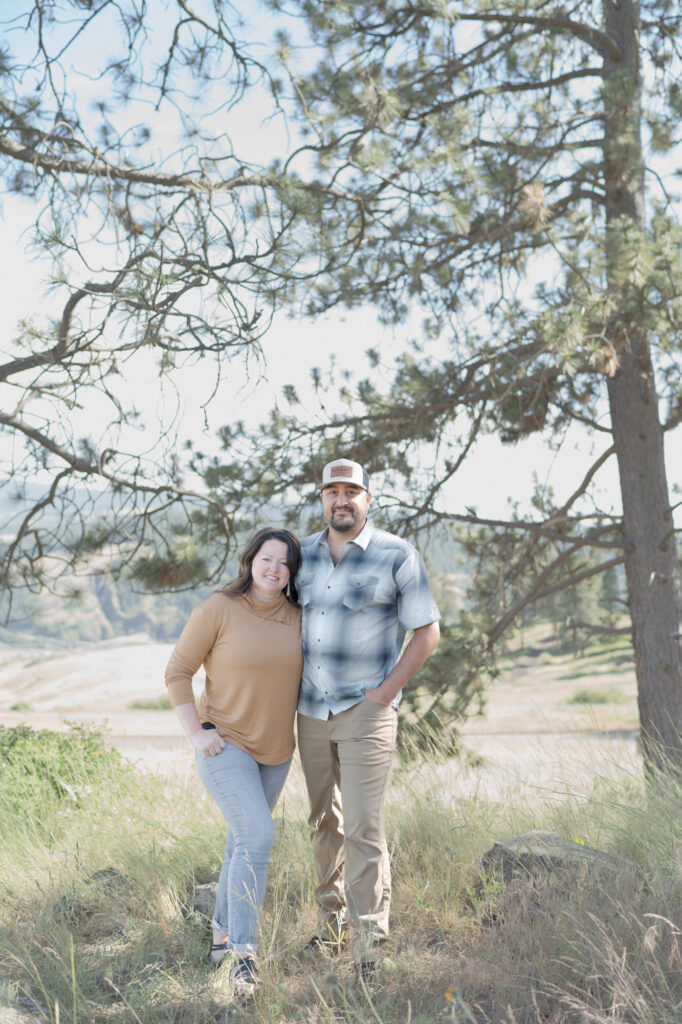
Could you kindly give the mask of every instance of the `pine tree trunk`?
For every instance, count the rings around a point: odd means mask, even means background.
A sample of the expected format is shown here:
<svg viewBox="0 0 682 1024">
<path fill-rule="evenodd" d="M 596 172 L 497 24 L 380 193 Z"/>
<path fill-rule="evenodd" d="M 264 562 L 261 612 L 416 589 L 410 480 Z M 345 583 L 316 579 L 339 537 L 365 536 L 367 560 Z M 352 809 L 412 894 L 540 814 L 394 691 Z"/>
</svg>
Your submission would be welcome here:
<svg viewBox="0 0 682 1024">
<path fill-rule="evenodd" d="M 640 129 L 639 6 L 634 0 L 604 1 L 606 33 L 619 45 L 623 57 L 617 60 L 610 56 L 605 59 L 605 161 L 607 240 L 607 285 L 616 302 L 609 339 L 618 354 L 619 366 L 608 387 L 613 437 L 617 455 L 623 508 L 625 560 L 635 655 L 641 732 L 645 761 L 650 766 L 672 762 L 682 770 L 682 651 L 680 643 L 680 578 L 664 458 L 663 433 L 659 417 L 657 392 L 648 340 L 642 328 L 617 305 L 623 293 L 620 240 L 629 222 L 639 228 L 644 226 L 644 193 Z"/>
</svg>

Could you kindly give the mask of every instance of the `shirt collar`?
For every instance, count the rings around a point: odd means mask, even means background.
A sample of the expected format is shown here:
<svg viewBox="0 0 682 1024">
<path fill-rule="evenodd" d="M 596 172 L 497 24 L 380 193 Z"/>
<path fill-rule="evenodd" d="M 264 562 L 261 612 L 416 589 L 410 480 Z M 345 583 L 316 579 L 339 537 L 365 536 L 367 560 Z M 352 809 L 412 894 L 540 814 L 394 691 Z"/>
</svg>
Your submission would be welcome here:
<svg viewBox="0 0 682 1024">
<path fill-rule="evenodd" d="M 374 528 L 367 519 L 359 535 L 350 542 L 359 546 L 363 551 L 366 550 L 369 543 L 374 532 Z M 329 529 L 328 525 L 318 534 L 314 544 L 319 545 L 326 543 Z"/>
<path fill-rule="evenodd" d="M 367 519 L 361 533 L 352 541 L 364 550 L 366 550 L 369 543 L 374 532 L 374 528 Z"/>
</svg>

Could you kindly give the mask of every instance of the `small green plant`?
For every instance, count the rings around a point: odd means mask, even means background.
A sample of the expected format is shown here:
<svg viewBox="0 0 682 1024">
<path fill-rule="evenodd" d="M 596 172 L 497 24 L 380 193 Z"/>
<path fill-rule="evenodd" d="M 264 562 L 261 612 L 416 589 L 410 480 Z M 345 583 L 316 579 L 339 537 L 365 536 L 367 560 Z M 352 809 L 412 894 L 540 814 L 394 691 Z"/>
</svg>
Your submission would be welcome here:
<svg viewBox="0 0 682 1024">
<path fill-rule="evenodd" d="M 172 706 L 167 694 L 162 694 L 155 698 L 140 698 L 130 702 L 127 706 L 129 710 L 148 710 L 153 711 L 170 710 Z"/>
<path fill-rule="evenodd" d="M 504 894 L 505 888 L 504 879 L 501 872 L 495 869 L 481 870 L 476 883 L 467 887 L 467 897 L 479 921 L 490 923 L 496 920 L 499 906 Z"/>
<path fill-rule="evenodd" d="M 617 703 L 623 703 L 626 699 L 624 695 L 618 690 L 613 688 L 601 688 L 589 689 L 585 688 L 577 691 L 565 701 L 567 705 L 603 705 Z"/>
<path fill-rule="evenodd" d="M 46 660 L 44 655 L 39 656 L 35 657 L 25 663 L 24 668 L 34 667 L 37 665 L 41 664 Z"/>
<path fill-rule="evenodd" d="M 31 711 L 31 706 L 28 702 L 20 701 L 10 706 L 9 710 L 13 712 L 27 712 Z"/>
</svg>

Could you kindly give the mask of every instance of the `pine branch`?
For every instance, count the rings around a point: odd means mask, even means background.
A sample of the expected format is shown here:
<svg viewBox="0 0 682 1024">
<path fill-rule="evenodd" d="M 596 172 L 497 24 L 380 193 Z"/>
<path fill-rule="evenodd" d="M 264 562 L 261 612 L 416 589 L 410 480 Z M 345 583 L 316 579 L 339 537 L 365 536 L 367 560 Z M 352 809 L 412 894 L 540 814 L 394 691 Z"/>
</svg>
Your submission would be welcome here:
<svg viewBox="0 0 682 1024">
<path fill-rule="evenodd" d="M 39 169 L 58 174 L 71 173 L 75 175 L 154 185 L 165 188 L 193 189 L 204 192 L 227 191 L 240 187 L 269 184 L 268 180 L 259 174 L 248 178 L 243 168 L 231 178 L 223 181 L 185 174 L 170 174 L 109 163 L 94 150 L 91 160 L 78 160 L 54 156 L 15 142 L 6 135 L 0 135 L 0 153 Z"/>
<path fill-rule="evenodd" d="M 483 13 L 469 14 L 457 12 L 457 18 L 462 21 L 490 23 L 490 22 L 515 25 L 528 25 L 541 30 L 546 29 L 552 31 L 564 32 L 584 41 L 602 57 L 609 57 L 615 61 L 622 60 L 623 54 L 617 43 L 606 33 L 594 27 L 567 17 L 546 17 L 500 13 L 487 14 Z"/>
<path fill-rule="evenodd" d="M 516 600 L 506 612 L 490 627 L 486 630 L 488 637 L 488 648 L 492 647 L 499 638 L 525 608 L 550 595 L 580 582 L 592 576 L 624 563 L 625 558 L 623 554 L 576 573 L 555 584 L 542 586 L 563 563 L 574 554 L 578 547 L 574 546 L 565 550 L 538 575 L 528 590 Z"/>
<path fill-rule="evenodd" d="M 582 517 L 566 517 L 560 521 L 566 524 L 564 528 L 558 528 L 556 516 L 546 521 L 522 520 L 509 520 L 485 517 L 470 513 L 434 513 L 430 509 L 431 519 L 419 527 L 422 531 L 428 529 L 438 522 L 457 522 L 469 525 L 484 527 L 495 530 L 528 533 L 541 539 L 557 543 L 570 544 L 576 550 L 582 547 L 622 550 L 622 541 L 601 540 L 600 535 L 609 533 L 620 528 L 618 520 L 585 534 L 573 534 L 569 532 L 572 527 L 577 525 L 586 518 L 592 518 L 596 516 Z M 420 506 L 416 514 L 426 511 Z M 603 514 L 598 513 L 596 518 L 603 519 Z"/>
<path fill-rule="evenodd" d="M 506 81 L 497 83 L 493 86 L 471 90 L 457 95 L 451 99 L 420 110 L 418 114 L 405 116 L 407 121 L 421 120 L 436 113 L 442 113 L 462 104 L 467 104 L 476 98 L 513 93 L 536 92 L 553 88 L 571 81 L 594 77 L 603 78 L 605 74 L 602 67 L 575 70 L 543 80 L 530 80 L 522 82 Z"/>
<path fill-rule="evenodd" d="M 149 184 L 165 189 L 188 189 L 198 193 L 210 194 L 251 187 L 276 190 L 284 186 L 313 194 L 346 201 L 362 207 L 367 203 L 367 197 L 330 186 L 318 181 L 304 181 L 300 179 L 282 179 L 273 175 L 249 174 L 243 166 L 229 179 L 211 178 L 198 175 L 174 174 L 136 168 L 109 162 L 94 149 L 90 160 L 80 160 L 43 153 L 34 148 L 19 144 L 3 134 L 0 138 L 0 153 L 38 169 L 59 175 L 69 173 L 79 176 L 99 178 L 109 181 L 123 181 L 135 184 Z"/>
<path fill-rule="evenodd" d="M 603 625 L 596 625 L 581 621 L 571 621 L 570 625 L 572 629 L 585 631 L 593 635 L 632 635 L 632 626 L 618 627 Z"/>
<path fill-rule="evenodd" d="M 59 444 L 43 432 L 15 416 L 0 412 L 0 424 L 20 433 L 60 459 L 72 470 L 87 477 L 99 477 L 124 490 L 139 494 L 155 496 L 171 495 L 177 498 L 197 500 L 211 507 L 218 515 L 221 522 L 227 528 L 228 518 L 221 503 L 208 495 L 190 489 L 179 487 L 169 482 L 157 485 L 141 482 L 133 476 L 129 477 L 108 471 L 106 466 L 117 453 L 110 449 L 102 451 L 96 461 L 89 461 L 76 455 L 67 448 Z"/>
</svg>

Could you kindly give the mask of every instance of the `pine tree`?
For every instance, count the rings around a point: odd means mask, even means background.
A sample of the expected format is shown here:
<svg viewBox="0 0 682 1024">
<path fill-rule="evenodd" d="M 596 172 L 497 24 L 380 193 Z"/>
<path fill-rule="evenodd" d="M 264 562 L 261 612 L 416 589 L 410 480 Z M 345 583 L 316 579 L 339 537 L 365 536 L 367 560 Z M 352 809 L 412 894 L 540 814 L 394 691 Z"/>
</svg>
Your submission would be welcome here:
<svg viewBox="0 0 682 1024">
<path fill-rule="evenodd" d="M 324 201 L 308 222 L 311 238 L 321 233 L 329 246 L 330 270 L 318 276 L 307 303 L 310 314 L 373 302 L 386 322 L 401 324 L 419 307 L 424 319 L 412 352 L 405 355 L 391 388 L 383 391 L 368 379 L 354 392 L 346 386 L 350 414 L 308 430 L 280 413 L 271 438 L 288 442 L 282 469 L 292 465 L 294 444 L 311 467 L 336 450 L 355 455 L 378 473 L 389 467 L 406 529 L 452 517 L 519 538 L 508 565 L 529 576 L 524 594 L 505 606 L 488 631 L 492 643 L 531 601 L 567 584 L 560 576 L 583 545 L 603 554 L 599 565 L 585 566 L 571 582 L 624 563 L 636 661 L 642 736 L 650 764 L 665 756 L 682 764 L 682 655 L 680 645 L 680 580 L 663 450 L 664 432 L 680 422 L 681 231 L 671 181 L 682 104 L 679 7 L 668 0 L 571 3 L 466 0 L 450 3 L 391 0 L 322 4 L 301 0 L 290 5 L 305 16 L 322 55 L 312 72 L 298 72 L 289 50 L 286 56 L 308 136 L 305 157 L 342 192 L 363 198 L 360 205 Z M 509 443 L 538 431 L 555 437 L 576 421 L 603 440 L 603 450 L 567 499 L 529 522 L 482 523 L 474 512 L 449 516 L 438 496 L 484 432 L 493 431 Z M 585 497 L 601 464 L 616 456 L 623 504 L 623 518 L 586 510 Z M 424 452 L 436 452 L 436 475 L 424 473 Z M 546 544 L 559 545 L 553 562 L 538 556 Z"/>
</svg>

